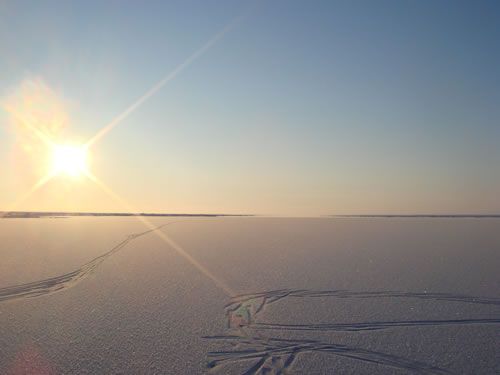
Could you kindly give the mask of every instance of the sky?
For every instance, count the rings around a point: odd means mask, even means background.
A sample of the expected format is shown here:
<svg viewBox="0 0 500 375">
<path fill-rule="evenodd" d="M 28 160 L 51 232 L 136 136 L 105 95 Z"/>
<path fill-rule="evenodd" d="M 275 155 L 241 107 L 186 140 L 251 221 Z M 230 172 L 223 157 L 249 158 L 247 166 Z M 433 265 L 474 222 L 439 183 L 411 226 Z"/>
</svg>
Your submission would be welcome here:
<svg viewBox="0 0 500 375">
<path fill-rule="evenodd" d="M 495 1 L 222 1 L 2 1 L 0 10 L 0 210 L 126 211 L 184 213 L 213 213 L 306 216 L 342 214 L 500 213 L 500 5 Z M 29 114 L 34 127 L 49 133 L 59 143 L 83 144 L 133 104 L 172 71 L 177 73 L 89 148 L 89 169 L 100 183 L 85 177 L 55 176 L 31 193 L 33 186 L 45 176 L 44 162 L 51 152 L 12 116 L 13 110 Z"/>
</svg>

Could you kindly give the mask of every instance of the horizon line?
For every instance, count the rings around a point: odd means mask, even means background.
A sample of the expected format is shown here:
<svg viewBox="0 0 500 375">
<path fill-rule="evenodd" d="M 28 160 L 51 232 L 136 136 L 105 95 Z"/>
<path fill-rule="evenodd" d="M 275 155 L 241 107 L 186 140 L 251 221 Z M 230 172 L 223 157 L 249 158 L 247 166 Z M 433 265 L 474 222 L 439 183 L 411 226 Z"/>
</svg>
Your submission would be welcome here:
<svg viewBox="0 0 500 375">
<path fill-rule="evenodd" d="M 328 217 L 361 218 L 500 218 L 500 214 L 481 214 L 463 213 L 461 214 L 352 214 L 332 215 L 328 215 Z"/>
<path fill-rule="evenodd" d="M 58 211 L 0 211 L 0 218 L 33 218 L 42 217 L 61 216 L 65 217 L 78 216 L 121 217 L 135 217 L 139 216 L 148 217 L 255 217 L 259 216 L 264 217 L 309 217 L 344 218 L 500 218 L 500 213 L 496 214 L 463 213 L 459 214 L 336 214 L 308 216 L 296 215 L 282 215 L 236 214 L 214 213 L 169 213 L 147 212 L 112 212 Z"/>
<path fill-rule="evenodd" d="M 213 213 L 159 213 L 137 212 L 138 213 L 130 212 L 92 212 L 70 211 L 0 211 L 0 218 L 31 218 L 53 216 L 63 216 L 67 217 L 74 216 L 123 216 L 128 217 L 132 216 L 165 217 L 218 217 L 227 216 L 255 216 L 250 214 L 235 214 Z"/>
</svg>

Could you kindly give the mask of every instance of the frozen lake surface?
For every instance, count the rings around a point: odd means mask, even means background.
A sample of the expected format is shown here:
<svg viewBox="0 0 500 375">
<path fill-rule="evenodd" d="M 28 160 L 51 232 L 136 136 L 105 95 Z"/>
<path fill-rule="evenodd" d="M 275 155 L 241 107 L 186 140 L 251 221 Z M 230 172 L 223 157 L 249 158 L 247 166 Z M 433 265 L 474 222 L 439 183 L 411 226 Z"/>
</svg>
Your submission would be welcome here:
<svg viewBox="0 0 500 375">
<path fill-rule="evenodd" d="M 116 374 L 120 373 L 153 374 L 264 374 L 268 373 L 337 374 L 492 374 L 500 372 L 500 218 L 269 218 L 247 217 L 186 218 L 147 218 L 149 227 L 134 217 L 73 217 L 61 218 L 0 219 L 0 374 Z"/>
</svg>

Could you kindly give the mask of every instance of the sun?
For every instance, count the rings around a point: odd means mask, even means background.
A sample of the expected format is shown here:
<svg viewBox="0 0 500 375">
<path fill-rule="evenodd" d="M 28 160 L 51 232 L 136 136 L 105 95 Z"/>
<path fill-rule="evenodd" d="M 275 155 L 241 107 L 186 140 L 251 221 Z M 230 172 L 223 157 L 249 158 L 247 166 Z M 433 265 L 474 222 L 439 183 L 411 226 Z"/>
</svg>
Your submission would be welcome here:
<svg viewBox="0 0 500 375">
<path fill-rule="evenodd" d="M 76 177 L 87 174 L 88 170 L 88 154 L 87 147 L 83 146 L 63 145 L 54 145 L 52 148 L 52 175 L 66 175 L 72 177 Z"/>
</svg>

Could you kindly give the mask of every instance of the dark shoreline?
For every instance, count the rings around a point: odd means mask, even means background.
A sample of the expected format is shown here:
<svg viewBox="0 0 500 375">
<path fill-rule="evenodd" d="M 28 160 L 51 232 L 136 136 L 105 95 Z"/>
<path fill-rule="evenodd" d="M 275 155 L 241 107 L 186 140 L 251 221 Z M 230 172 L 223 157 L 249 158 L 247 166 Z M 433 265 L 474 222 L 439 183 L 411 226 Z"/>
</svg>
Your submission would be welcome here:
<svg viewBox="0 0 500 375">
<path fill-rule="evenodd" d="M 387 215 L 379 214 L 375 214 L 371 215 L 329 215 L 329 217 L 344 218 L 500 218 L 500 214 L 421 214 L 403 215 L 399 215 L 385 214 Z"/>
<path fill-rule="evenodd" d="M 196 214 L 187 214 L 165 213 L 111 213 L 89 212 L 35 212 L 13 211 L 11 212 L 0 212 L 0 218 L 32 218 L 55 217 L 88 217 L 134 217 L 138 216 L 143 217 L 229 217 L 250 216 L 254 215 L 234 214 L 210 214 L 206 213 Z"/>
</svg>

